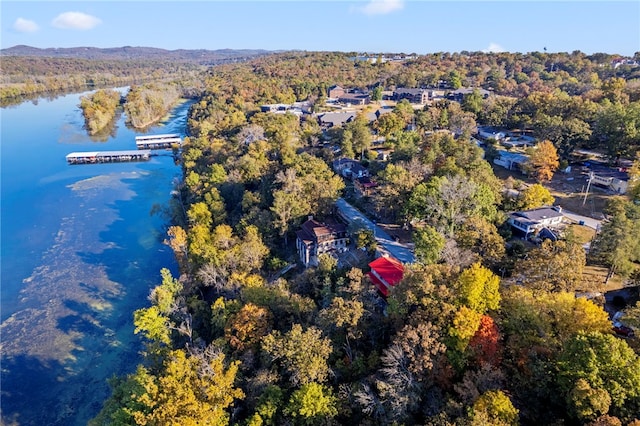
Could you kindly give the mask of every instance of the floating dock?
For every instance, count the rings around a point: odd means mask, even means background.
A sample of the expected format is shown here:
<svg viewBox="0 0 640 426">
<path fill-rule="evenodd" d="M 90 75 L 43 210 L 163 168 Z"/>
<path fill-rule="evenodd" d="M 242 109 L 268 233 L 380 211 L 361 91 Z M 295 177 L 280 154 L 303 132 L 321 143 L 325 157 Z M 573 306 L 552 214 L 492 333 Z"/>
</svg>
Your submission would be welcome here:
<svg viewBox="0 0 640 426">
<path fill-rule="evenodd" d="M 135 136 L 136 145 L 138 149 L 164 149 L 171 148 L 176 145 L 181 146 L 182 144 L 182 137 L 178 134 L 159 134 L 155 135 Z"/>
<path fill-rule="evenodd" d="M 84 152 L 73 152 L 67 155 L 66 159 L 69 164 L 89 164 L 104 163 L 119 162 L 142 161 L 149 161 L 151 154 L 151 150 L 126 150 L 122 151 L 106 151 Z"/>
</svg>

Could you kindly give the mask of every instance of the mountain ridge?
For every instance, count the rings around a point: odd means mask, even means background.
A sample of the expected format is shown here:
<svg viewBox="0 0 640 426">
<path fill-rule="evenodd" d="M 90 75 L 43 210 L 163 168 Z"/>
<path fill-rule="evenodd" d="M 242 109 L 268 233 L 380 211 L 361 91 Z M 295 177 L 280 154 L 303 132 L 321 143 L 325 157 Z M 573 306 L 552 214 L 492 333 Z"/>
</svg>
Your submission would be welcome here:
<svg viewBox="0 0 640 426">
<path fill-rule="evenodd" d="M 0 50 L 0 56 L 41 57 L 68 58 L 100 60 L 146 60 L 159 59 L 203 63 L 208 63 L 243 59 L 258 56 L 267 55 L 276 52 L 260 49 L 219 49 L 215 50 L 199 49 L 182 49 L 170 50 L 152 47 L 134 46 L 127 46 L 108 48 L 102 48 L 83 46 L 64 48 L 39 48 L 26 45 L 18 45 Z"/>
</svg>

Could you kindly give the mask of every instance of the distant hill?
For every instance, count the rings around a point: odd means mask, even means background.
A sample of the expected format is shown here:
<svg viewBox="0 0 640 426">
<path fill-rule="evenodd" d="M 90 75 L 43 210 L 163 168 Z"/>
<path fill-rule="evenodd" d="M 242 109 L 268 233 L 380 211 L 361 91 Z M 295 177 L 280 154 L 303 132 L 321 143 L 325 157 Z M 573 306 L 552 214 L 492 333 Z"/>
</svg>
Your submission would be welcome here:
<svg viewBox="0 0 640 426">
<path fill-rule="evenodd" d="M 253 57 L 275 53 L 271 51 L 254 49 L 242 49 L 238 50 L 232 49 L 207 50 L 203 49 L 191 50 L 185 49 L 169 50 L 147 47 L 135 47 L 129 46 L 110 48 L 80 47 L 64 48 L 47 48 L 43 49 L 24 45 L 19 45 L 0 50 L 0 56 L 39 57 L 72 58 L 98 60 L 168 60 L 206 64 L 226 62 L 245 59 Z"/>
</svg>

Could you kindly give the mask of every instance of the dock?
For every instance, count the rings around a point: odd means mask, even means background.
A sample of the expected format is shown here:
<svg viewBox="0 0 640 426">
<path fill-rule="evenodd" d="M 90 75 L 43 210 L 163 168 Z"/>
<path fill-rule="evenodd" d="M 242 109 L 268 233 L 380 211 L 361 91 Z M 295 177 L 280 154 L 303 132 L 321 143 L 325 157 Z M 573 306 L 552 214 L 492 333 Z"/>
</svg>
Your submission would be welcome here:
<svg viewBox="0 0 640 426">
<path fill-rule="evenodd" d="M 159 134 L 155 135 L 135 136 L 136 145 L 138 149 L 164 149 L 171 148 L 176 145 L 181 147 L 182 143 L 182 137 L 178 134 Z"/>
<path fill-rule="evenodd" d="M 149 161 L 151 154 L 151 150 L 126 150 L 122 151 L 105 151 L 83 152 L 73 152 L 67 155 L 66 159 L 69 164 L 92 164 L 103 163 L 120 162 L 143 161 Z"/>
</svg>

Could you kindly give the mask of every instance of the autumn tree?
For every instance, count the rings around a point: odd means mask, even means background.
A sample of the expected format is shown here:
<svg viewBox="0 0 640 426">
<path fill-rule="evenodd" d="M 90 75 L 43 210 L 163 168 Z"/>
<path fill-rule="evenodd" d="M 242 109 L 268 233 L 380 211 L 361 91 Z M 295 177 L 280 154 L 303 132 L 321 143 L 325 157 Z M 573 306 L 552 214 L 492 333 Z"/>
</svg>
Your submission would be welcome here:
<svg viewBox="0 0 640 426">
<path fill-rule="evenodd" d="M 238 365 L 237 361 L 227 366 L 223 354 L 210 350 L 203 352 L 198 355 L 189 355 L 182 350 L 173 351 L 167 356 L 160 374 L 154 375 L 144 367 L 139 366 L 136 372 L 115 383 L 113 395 L 97 418 L 92 421 L 92 425 L 113 424 L 169 424 L 192 425 L 206 424 L 223 426 L 229 423 L 229 414 L 227 410 L 235 400 L 243 398 L 243 391 L 234 386 Z"/>
<path fill-rule="evenodd" d="M 555 146 L 550 141 L 546 140 L 537 144 L 536 147 L 531 149 L 529 153 L 529 159 L 526 165 L 527 170 L 540 182 L 547 182 L 551 180 L 555 172 L 559 166 L 559 158 Z"/>
<path fill-rule="evenodd" d="M 490 310 L 496 310 L 499 305 L 501 297 L 499 291 L 500 278 L 494 274 L 488 269 L 482 266 L 478 263 L 475 263 L 462 272 L 455 286 L 458 293 L 458 299 L 460 304 L 464 305 L 477 312 L 483 314 Z"/>
<path fill-rule="evenodd" d="M 477 426 L 489 424 L 499 426 L 514 426 L 519 424 L 518 417 L 518 411 L 513 405 L 510 399 L 504 392 L 499 390 L 495 391 L 489 391 L 481 395 L 473 405 L 470 416 L 471 420 L 470 425 Z"/>
<path fill-rule="evenodd" d="M 588 290 L 582 280 L 582 275 L 586 262 L 586 255 L 581 245 L 575 241 L 557 240 L 559 241 L 544 240 L 540 246 L 533 249 L 529 252 L 526 258 L 516 263 L 515 270 L 522 278 L 523 284 L 533 289 L 551 291 L 563 291 Z"/>
<path fill-rule="evenodd" d="M 314 382 L 323 382 L 328 378 L 329 370 L 327 359 L 333 350 L 329 339 L 323 338 L 321 330 L 311 326 L 305 330 L 300 324 L 294 324 L 290 331 L 284 334 L 275 331 L 265 337 L 261 343 L 262 349 L 269 357 L 271 361 L 282 366 L 283 370 L 287 375 L 292 385 L 302 385 Z"/>
<path fill-rule="evenodd" d="M 540 184 L 536 183 L 527 187 L 527 188 L 520 192 L 517 202 L 519 210 L 526 210 L 538 208 L 544 206 L 554 205 L 555 199 L 551 194 L 549 190 Z"/>
</svg>

